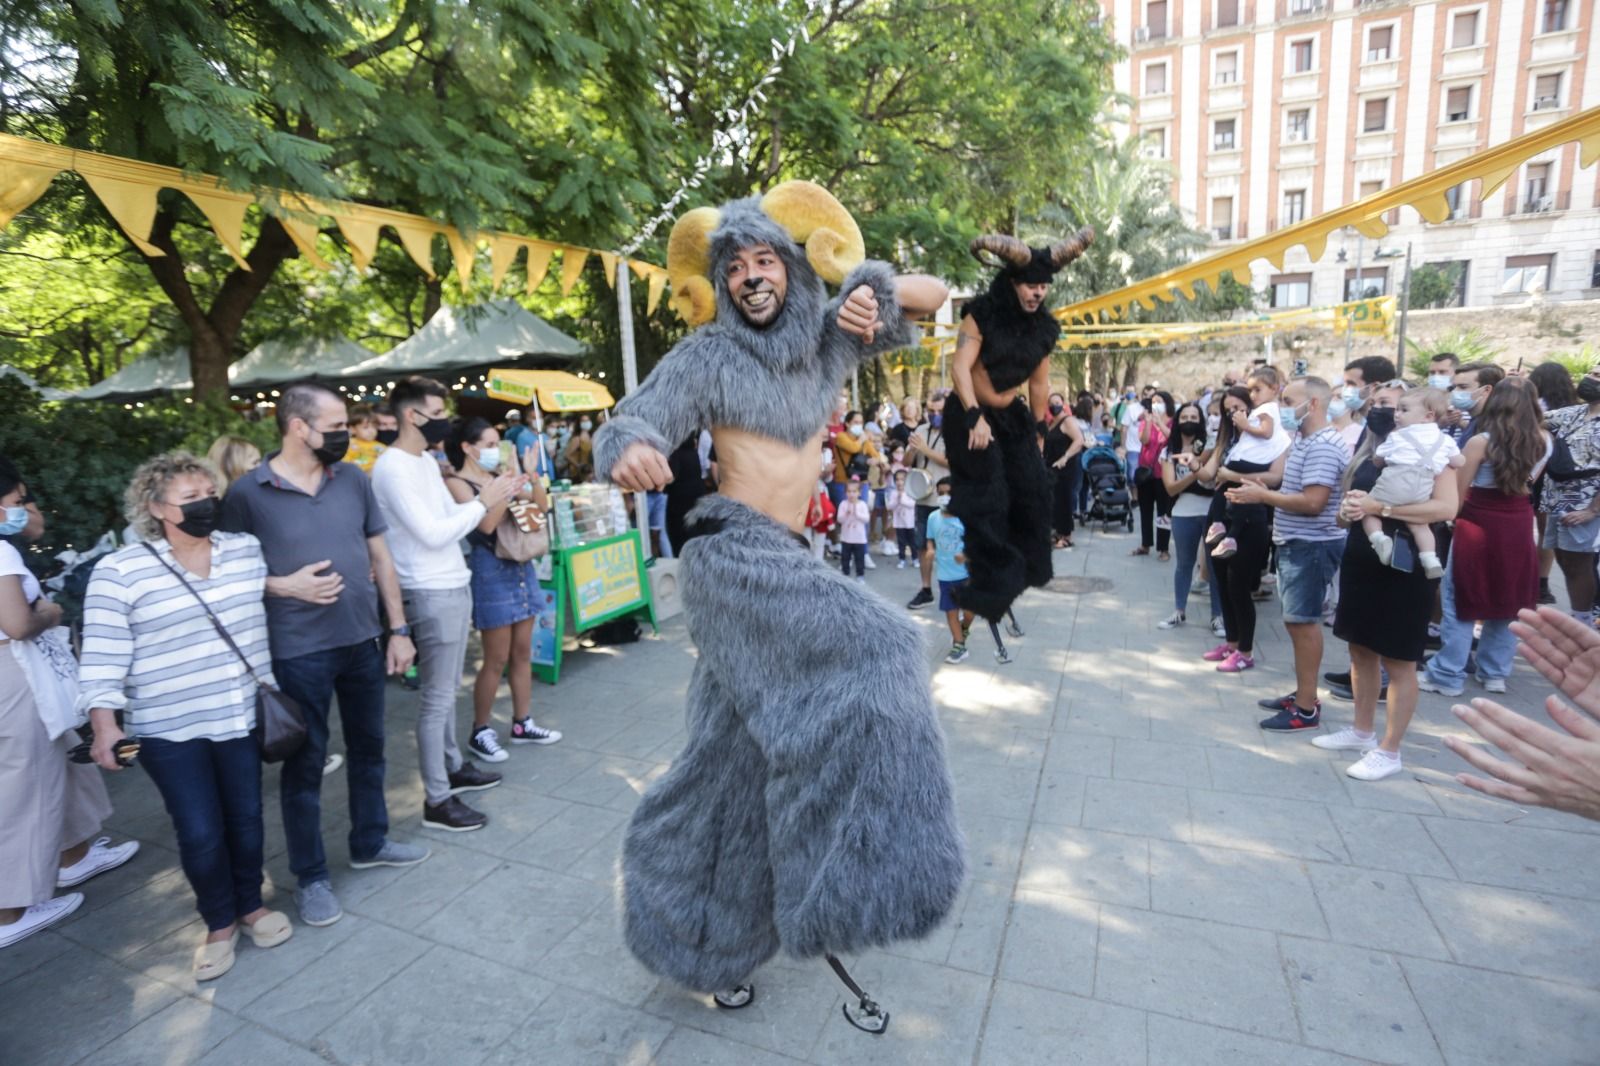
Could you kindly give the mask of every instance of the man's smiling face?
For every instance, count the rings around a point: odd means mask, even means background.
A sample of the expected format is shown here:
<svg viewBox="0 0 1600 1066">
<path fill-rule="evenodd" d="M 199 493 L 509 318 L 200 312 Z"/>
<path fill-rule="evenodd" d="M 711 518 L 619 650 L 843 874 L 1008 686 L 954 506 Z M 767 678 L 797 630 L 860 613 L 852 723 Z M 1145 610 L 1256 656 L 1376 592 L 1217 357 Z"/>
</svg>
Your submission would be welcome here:
<svg viewBox="0 0 1600 1066">
<path fill-rule="evenodd" d="M 787 286 L 787 272 L 783 261 L 769 245 L 759 244 L 736 251 L 727 268 L 726 280 L 731 300 L 749 325 L 762 329 L 774 322 L 784 306 Z"/>
</svg>

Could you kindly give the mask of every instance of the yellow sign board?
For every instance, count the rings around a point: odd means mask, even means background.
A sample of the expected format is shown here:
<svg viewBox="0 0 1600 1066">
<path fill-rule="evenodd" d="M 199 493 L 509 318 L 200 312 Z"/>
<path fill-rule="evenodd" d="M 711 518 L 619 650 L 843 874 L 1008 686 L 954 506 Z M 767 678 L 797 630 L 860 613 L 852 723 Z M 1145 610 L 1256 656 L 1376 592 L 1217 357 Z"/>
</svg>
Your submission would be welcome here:
<svg viewBox="0 0 1600 1066">
<path fill-rule="evenodd" d="M 642 604 L 646 598 L 642 582 L 637 538 L 629 536 L 571 550 L 566 553 L 571 572 L 571 586 L 574 593 L 573 607 L 577 630 L 582 630 L 596 622 Z"/>
</svg>

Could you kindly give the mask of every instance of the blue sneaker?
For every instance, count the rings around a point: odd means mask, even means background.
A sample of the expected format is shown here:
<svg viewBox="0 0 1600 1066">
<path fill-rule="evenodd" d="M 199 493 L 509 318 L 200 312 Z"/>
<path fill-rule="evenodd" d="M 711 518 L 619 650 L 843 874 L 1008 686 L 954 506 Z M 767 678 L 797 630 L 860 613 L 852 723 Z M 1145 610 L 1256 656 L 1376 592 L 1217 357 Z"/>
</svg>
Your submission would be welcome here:
<svg viewBox="0 0 1600 1066">
<path fill-rule="evenodd" d="M 352 856 L 350 866 L 354 869 L 364 869 L 382 866 L 407 867 L 421 863 L 431 855 L 431 850 L 422 846 L 386 840 L 375 855 L 369 858 L 359 860 Z"/>
<path fill-rule="evenodd" d="M 318 880 L 296 891 L 295 900 L 302 922 L 310 926 L 319 927 L 332 925 L 342 917 L 342 908 L 328 880 Z"/>
<path fill-rule="evenodd" d="M 1320 706 L 1316 709 L 1308 712 L 1293 704 L 1282 709 L 1272 716 L 1259 722 L 1260 729 L 1276 732 L 1290 732 L 1307 729 L 1313 729 L 1320 726 Z"/>
</svg>

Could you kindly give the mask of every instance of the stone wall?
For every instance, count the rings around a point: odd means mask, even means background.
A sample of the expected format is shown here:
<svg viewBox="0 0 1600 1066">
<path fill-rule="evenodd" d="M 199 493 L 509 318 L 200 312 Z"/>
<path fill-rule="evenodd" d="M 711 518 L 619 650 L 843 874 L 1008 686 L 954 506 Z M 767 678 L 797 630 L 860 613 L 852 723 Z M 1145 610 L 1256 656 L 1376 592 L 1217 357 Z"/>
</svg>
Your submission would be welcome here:
<svg viewBox="0 0 1600 1066">
<path fill-rule="evenodd" d="M 1424 344 L 1442 335 L 1469 328 L 1478 328 L 1501 353 L 1496 361 L 1509 369 L 1521 357 L 1530 368 L 1553 352 L 1574 350 L 1586 343 L 1600 344 L 1600 299 L 1573 302 L 1526 302 L 1507 306 L 1410 312 L 1407 327 L 1408 338 Z M 1227 367 L 1242 368 L 1266 355 L 1263 337 L 1244 337 L 1186 345 L 1162 354 L 1147 353 L 1140 356 L 1135 377 L 1139 384 L 1157 382 L 1164 388 L 1191 395 L 1201 385 L 1218 381 Z M 1275 335 L 1271 363 L 1287 373 L 1298 357 L 1307 360 L 1308 372 L 1337 381 L 1347 360 L 1344 335 L 1325 330 L 1303 330 Z M 1398 339 L 1356 336 L 1351 344 L 1350 359 L 1374 354 L 1396 358 Z M 1058 377 L 1065 378 L 1066 365 L 1058 359 Z"/>
</svg>

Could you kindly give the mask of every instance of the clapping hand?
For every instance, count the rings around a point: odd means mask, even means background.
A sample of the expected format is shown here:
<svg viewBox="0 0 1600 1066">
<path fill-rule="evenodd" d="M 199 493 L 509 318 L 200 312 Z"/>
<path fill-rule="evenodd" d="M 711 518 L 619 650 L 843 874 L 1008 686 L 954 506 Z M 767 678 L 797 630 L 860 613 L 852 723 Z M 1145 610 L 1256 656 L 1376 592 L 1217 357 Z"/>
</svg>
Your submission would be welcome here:
<svg viewBox="0 0 1600 1066">
<path fill-rule="evenodd" d="M 1592 715 L 1600 718 L 1600 632 L 1554 608 L 1543 607 L 1536 610 L 1522 610 L 1510 629 L 1520 640 L 1519 650 L 1523 657 L 1577 706 Z"/>
<path fill-rule="evenodd" d="M 838 328 L 849 334 L 860 337 L 864 344 L 872 344 L 880 324 L 878 313 L 878 304 L 875 293 L 870 285 L 862 284 L 852 291 L 841 306 L 837 319 Z"/>
</svg>

